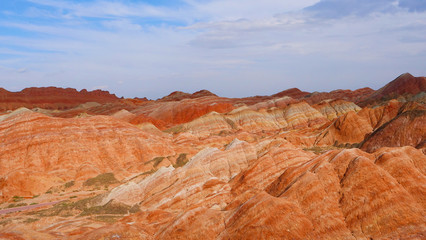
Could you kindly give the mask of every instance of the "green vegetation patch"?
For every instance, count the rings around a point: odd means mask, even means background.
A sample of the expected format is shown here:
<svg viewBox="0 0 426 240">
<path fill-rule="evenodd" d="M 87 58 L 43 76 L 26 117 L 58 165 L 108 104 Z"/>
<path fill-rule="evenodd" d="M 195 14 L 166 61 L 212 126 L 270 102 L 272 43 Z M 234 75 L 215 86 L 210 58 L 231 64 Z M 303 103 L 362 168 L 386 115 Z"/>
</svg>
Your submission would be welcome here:
<svg viewBox="0 0 426 240">
<path fill-rule="evenodd" d="M 12 222 L 12 220 L 11 219 L 8 219 L 0 221 L 0 226 L 4 226 Z"/>
<path fill-rule="evenodd" d="M 6 207 L 8 208 L 12 208 L 26 206 L 29 204 L 25 203 L 21 203 L 13 204 L 14 203 L 10 204 Z"/>
<path fill-rule="evenodd" d="M 101 222 L 112 223 L 116 223 L 118 220 L 122 218 L 122 216 L 110 215 L 98 215 L 100 216 L 96 216 L 92 217 L 93 220 Z"/>
<path fill-rule="evenodd" d="M 179 133 L 184 132 L 184 128 L 183 125 L 178 125 L 176 126 L 175 126 L 171 128 L 164 130 L 164 132 L 168 133 L 175 134 Z"/>
<path fill-rule="evenodd" d="M 358 143 L 349 144 L 351 143 L 342 144 L 338 144 L 336 141 L 333 146 L 315 146 L 307 148 L 303 148 L 304 151 L 309 151 L 314 153 L 318 155 L 326 152 L 331 150 L 344 149 L 357 148 L 361 145 Z"/>
<path fill-rule="evenodd" d="M 88 208 L 84 209 L 80 216 L 94 215 L 107 214 L 119 214 L 123 215 L 129 213 L 133 213 L 137 212 L 139 208 L 135 209 L 128 205 L 121 203 L 116 203 L 113 201 L 111 201 L 106 204 L 102 206 L 95 206 Z"/>
<path fill-rule="evenodd" d="M 164 157 L 155 157 L 155 158 L 151 160 L 144 163 L 144 165 L 149 165 L 147 164 L 153 163 L 153 167 L 155 168 L 166 158 Z"/>
<path fill-rule="evenodd" d="M 35 218 L 29 218 L 25 220 L 24 223 L 32 223 L 37 221 L 41 219 Z"/>
<path fill-rule="evenodd" d="M 69 188 L 75 185 L 75 181 L 70 181 L 66 183 L 65 183 L 64 187 L 65 185 L 65 188 Z"/>
<path fill-rule="evenodd" d="M 176 164 L 173 165 L 174 168 L 176 168 L 184 166 L 188 161 L 187 157 L 187 153 L 181 153 L 178 157 L 176 161 Z"/>
<path fill-rule="evenodd" d="M 92 178 L 91 178 L 87 180 L 83 183 L 83 186 L 97 186 L 114 184 L 120 182 L 115 178 L 113 173 L 104 173 Z"/>
<path fill-rule="evenodd" d="M 59 203 L 48 209 L 32 212 L 28 213 L 28 215 L 34 215 L 40 217 L 62 216 L 60 217 L 78 216 L 107 215 L 123 215 L 129 213 L 135 213 L 141 210 L 138 205 L 131 206 L 121 203 L 111 201 L 104 205 L 100 206 L 96 206 L 96 204 L 99 204 L 103 197 L 103 195 L 100 195 L 90 198 L 83 199 L 75 202 L 68 201 L 64 201 Z M 109 221 L 108 219 L 104 219 L 105 221 Z"/>
<path fill-rule="evenodd" d="M 13 196 L 13 200 L 14 202 L 18 202 L 24 200 L 24 198 L 20 196 Z"/>
<path fill-rule="evenodd" d="M 78 215 L 79 214 L 86 209 L 98 203 L 99 203 L 102 198 L 102 195 L 100 195 L 93 197 L 84 199 L 74 202 L 68 201 L 64 201 L 56 204 L 52 207 L 48 209 L 45 209 L 27 213 L 30 215 L 36 215 L 40 217 L 60 216 L 65 217 Z"/>
</svg>

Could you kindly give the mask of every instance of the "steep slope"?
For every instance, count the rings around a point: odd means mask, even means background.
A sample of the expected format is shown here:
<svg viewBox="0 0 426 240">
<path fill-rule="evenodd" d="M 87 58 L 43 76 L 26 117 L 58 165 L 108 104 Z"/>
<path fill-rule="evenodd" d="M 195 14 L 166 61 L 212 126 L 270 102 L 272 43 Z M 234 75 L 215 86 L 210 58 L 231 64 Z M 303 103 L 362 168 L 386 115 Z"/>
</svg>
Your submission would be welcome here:
<svg viewBox="0 0 426 240">
<path fill-rule="evenodd" d="M 375 131 L 364 140 L 360 148 L 368 152 L 373 152 L 382 147 L 390 147 L 411 146 L 424 149 L 426 146 L 426 109 L 419 109 L 417 110 L 412 110 L 404 112 L 385 124 Z"/>
</svg>

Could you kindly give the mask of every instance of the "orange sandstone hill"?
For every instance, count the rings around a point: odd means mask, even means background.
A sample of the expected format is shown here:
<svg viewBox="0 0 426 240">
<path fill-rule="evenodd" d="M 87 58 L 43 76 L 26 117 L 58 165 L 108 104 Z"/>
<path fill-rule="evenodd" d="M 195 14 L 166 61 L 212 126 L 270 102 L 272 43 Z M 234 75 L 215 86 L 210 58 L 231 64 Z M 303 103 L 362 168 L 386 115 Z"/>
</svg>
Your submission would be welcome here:
<svg viewBox="0 0 426 240">
<path fill-rule="evenodd" d="M 175 92 L 158 100 L 136 99 L 120 99 L 108 92 L 53 88 L 32 88 L 13 93 L 0 88 L 0 239 L 365 239 L 426 239 L 426 107 L 425 78 L 404 74 L 380 89 L 337 90 L 327 93 L 308 93 L 295 88 L 286 90 L 273 95 L 242 98 L 223 98 L 205 90 L 194 93 Z"/>
</svg>

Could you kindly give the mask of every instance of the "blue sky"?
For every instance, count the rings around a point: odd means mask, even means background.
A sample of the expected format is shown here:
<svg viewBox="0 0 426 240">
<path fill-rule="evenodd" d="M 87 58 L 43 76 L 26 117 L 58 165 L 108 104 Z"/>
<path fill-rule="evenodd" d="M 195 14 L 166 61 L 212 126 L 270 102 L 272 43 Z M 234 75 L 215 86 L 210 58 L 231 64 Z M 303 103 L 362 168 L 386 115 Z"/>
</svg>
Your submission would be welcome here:
<svg viewBox="0 0 426 240">
<path fill-rule="evenodd" d="M 377 89 L 404 72 L 426 76 L 426 0 L 270 0 L 180 0 L 176 1 L 156 0 L 145 1 L 103 0 L 9 0 L 0 2 L 0 86 L 14 92 L 30 86 L 52 86 L 108 90 L 120 96 L 158 98 L 176 90 L 192 92 L 202 89 L 207 89 L 221 96 L 237 97 L 272 94 L 294 86 L 307 91 L 329 91 L 335 89 L 354 89 L 367 86 Z"/>
</svg>

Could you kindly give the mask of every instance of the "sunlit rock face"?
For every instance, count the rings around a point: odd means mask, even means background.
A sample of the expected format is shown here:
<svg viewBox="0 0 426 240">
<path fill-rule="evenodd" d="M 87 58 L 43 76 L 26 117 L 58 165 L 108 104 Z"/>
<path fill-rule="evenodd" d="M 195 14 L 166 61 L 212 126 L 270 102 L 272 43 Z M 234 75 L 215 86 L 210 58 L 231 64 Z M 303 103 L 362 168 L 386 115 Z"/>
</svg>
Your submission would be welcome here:
<svg viewBox="0 0 426 240">
<path fill-rule="evenodd" d="M 0 239 L 257 239 L 426 239 L 426 146 L 424 78 L 404 74 L 377 91 L 367 88 L 355 90 L 337 90 L 327 93 L 309 93 L 293 88 L 272 95 L 241 98 L 222 98 L 206 90 L 193 93 L 175 92 L 159 100 L 135 99 L 117 99 L 109 93 L 48 89 L 53 96 L 59 92 L 79 96 L 82 102 L 65 103 L 59 98 L 42 97 L 46 89 L 25 90 L 25 101 L 32 100 L 31 104 L 11 97 L 0 97 L 0 106 L 6 106 L 0 113 Z M 6 90 L 0 89 L 0 96 L 9 96 Z M 17 207 L 20 212 L 5 213 Z M 41 203 L 52 204 L 40 207 Z"/>
</svg>

